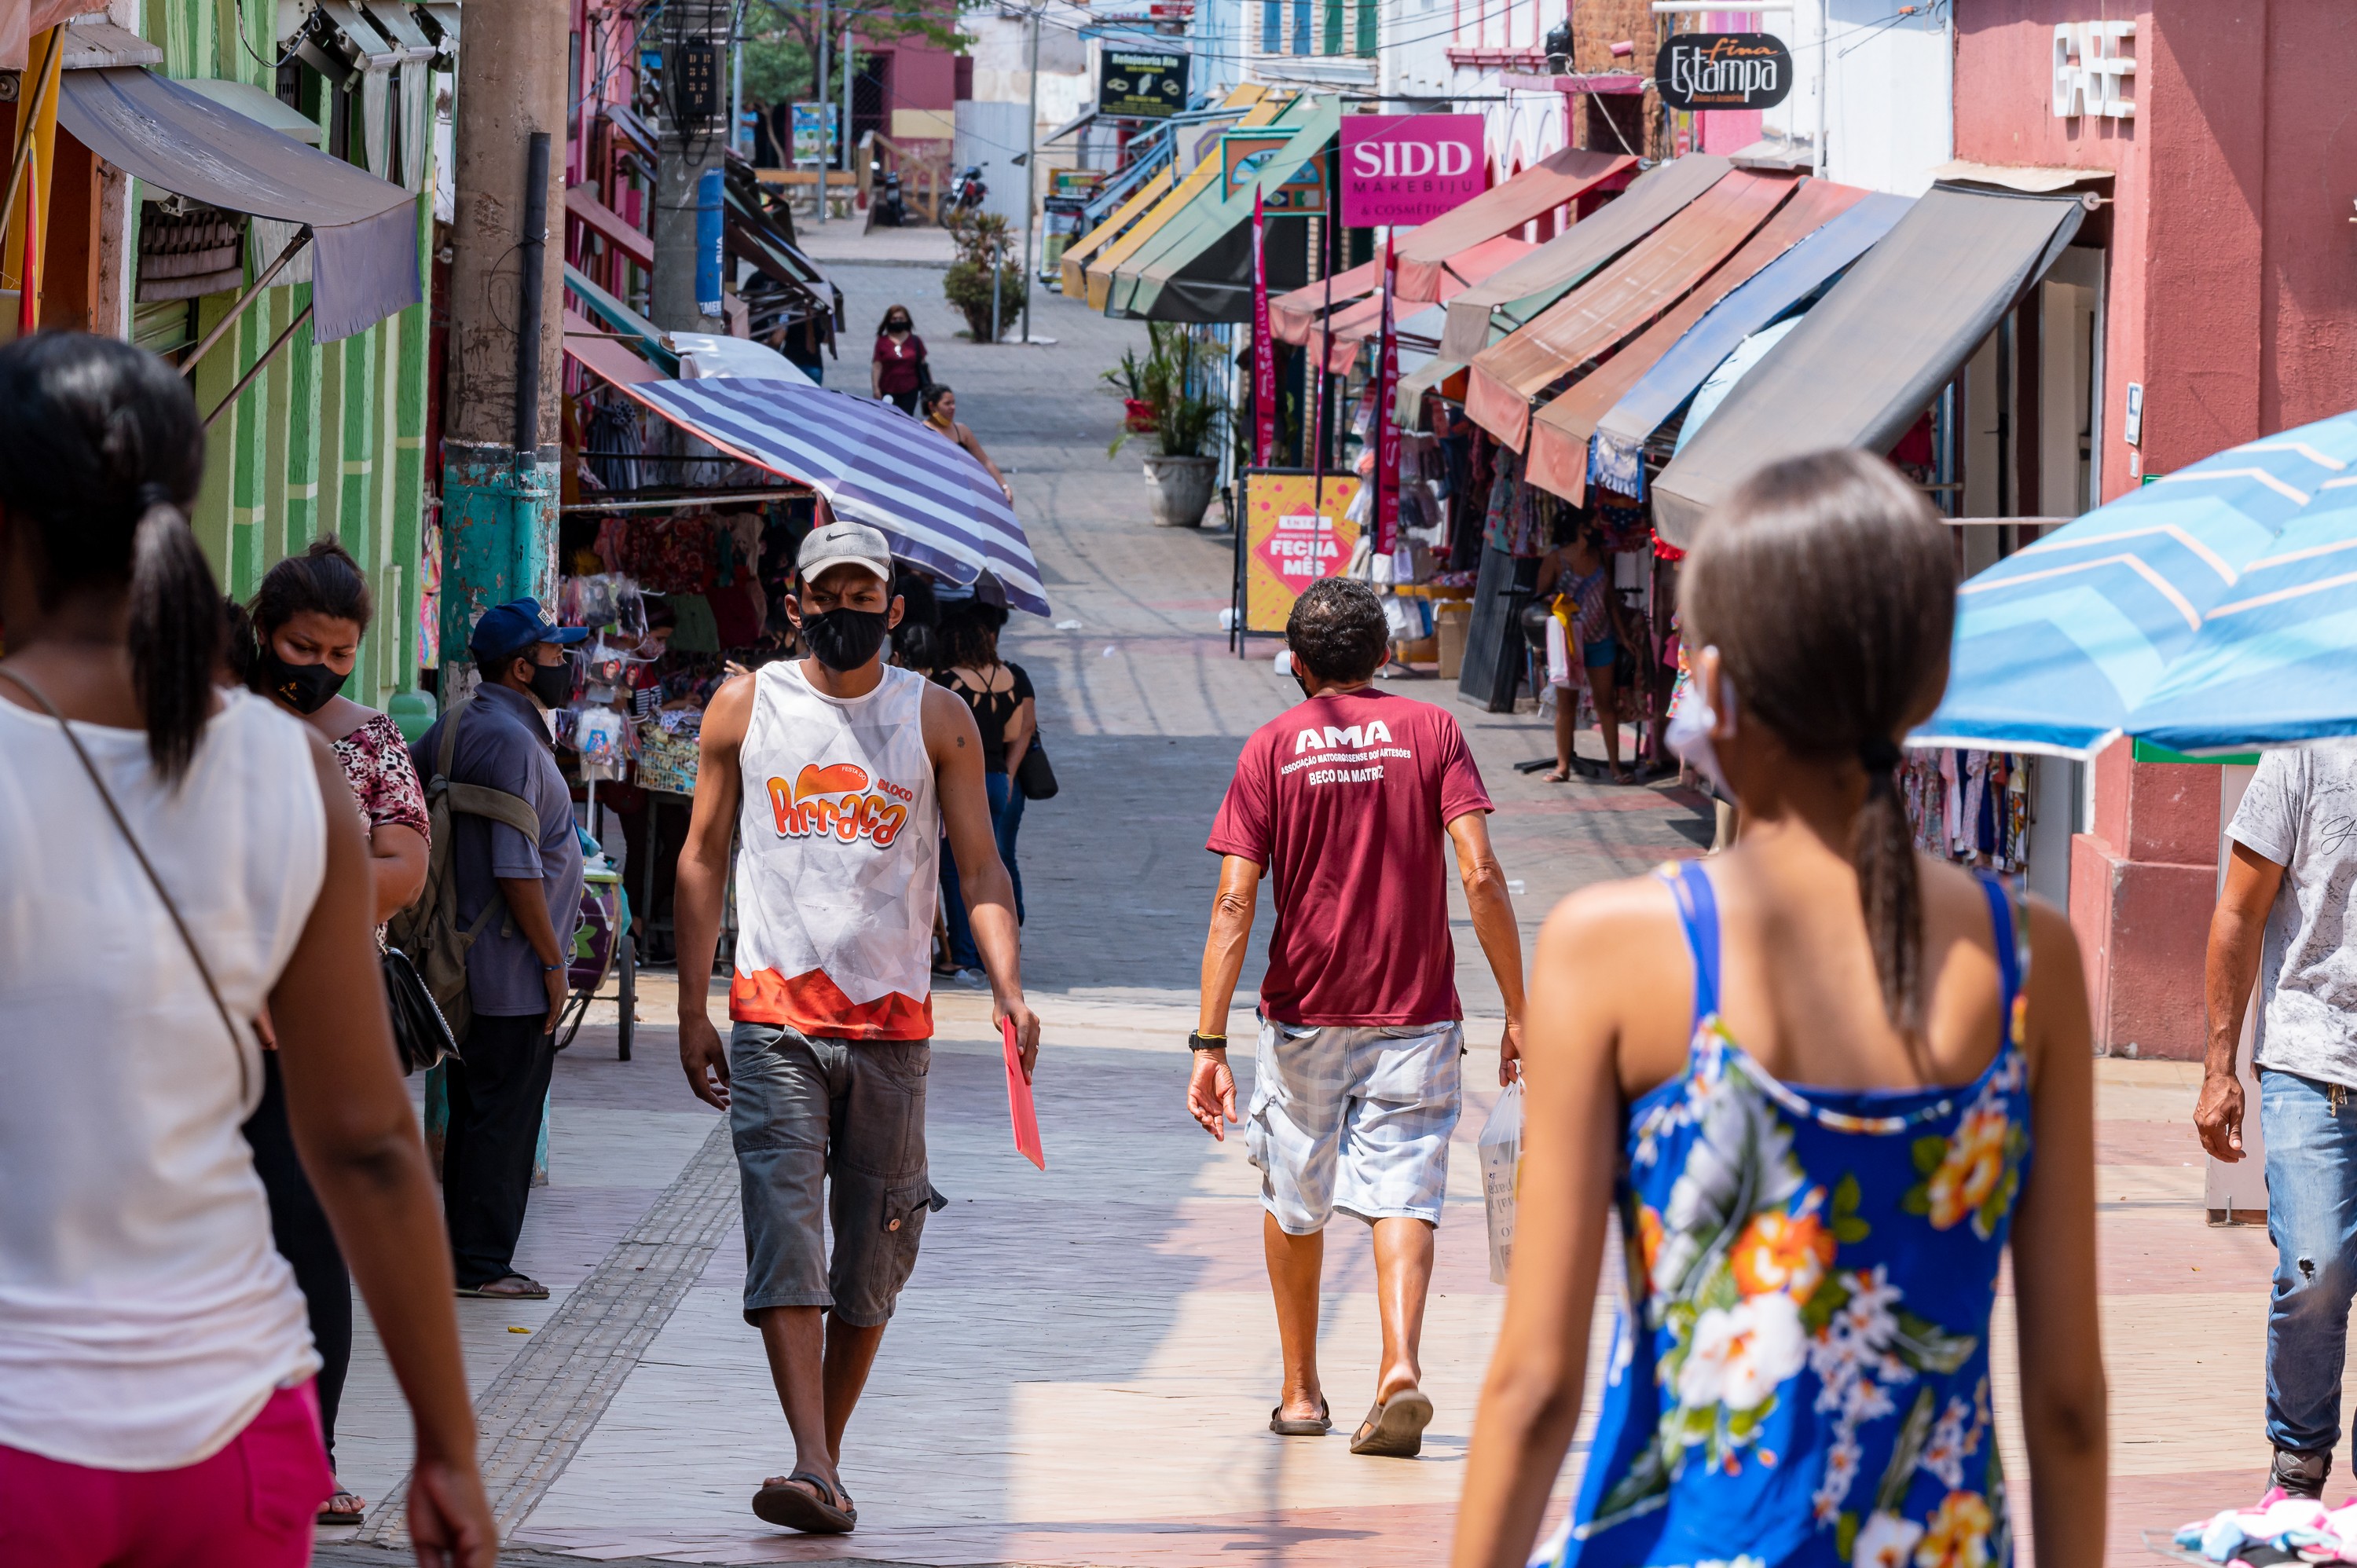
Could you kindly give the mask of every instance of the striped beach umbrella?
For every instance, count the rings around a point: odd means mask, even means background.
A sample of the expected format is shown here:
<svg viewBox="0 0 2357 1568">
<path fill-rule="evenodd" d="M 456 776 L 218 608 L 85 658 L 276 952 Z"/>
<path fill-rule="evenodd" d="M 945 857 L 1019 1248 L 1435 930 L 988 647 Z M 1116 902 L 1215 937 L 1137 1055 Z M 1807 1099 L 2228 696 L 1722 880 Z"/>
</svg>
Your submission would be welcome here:
<svg viewBox="0 0 2357 1568">
<path fill-rule="evenodd" d="M 971 585 L 986 569 L 1005 585 L 1009 605 L 1044 616 L 1050 613 L 1028 538 L 998 487 L 974 457 L 938 431 L 893 406 L 800 381 L 719 378 L 633 382 L 618 389 L 718 448 L 748 463 L 809 485 L 822 494 L 837 515 L 876 527 L 887 536 L 896 555 L 954 585 Z"/>
<path fill-rule="evenodd" d="M 2097 509 L 1977 575 L 1961 588 L 1951 677 L 1943 702 L 1912 743 L 2088 756 L 2125 735 L 2187 754 L 2221 753 L 2357 734 L 2357 413 L 2234 446 Z"/>
</svg>

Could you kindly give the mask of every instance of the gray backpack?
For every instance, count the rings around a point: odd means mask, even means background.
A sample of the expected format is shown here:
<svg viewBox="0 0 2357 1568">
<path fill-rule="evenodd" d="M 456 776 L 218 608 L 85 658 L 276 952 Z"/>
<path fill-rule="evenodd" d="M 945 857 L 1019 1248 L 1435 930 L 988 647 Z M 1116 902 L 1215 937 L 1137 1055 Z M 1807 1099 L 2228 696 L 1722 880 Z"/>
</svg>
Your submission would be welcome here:
<svg viewBox="0 0 2357 1568">
<path fill-rule="evenodd" d="M 386 941 L 408 957 L 448 1023 L 452 1035 L 463 1045 L 472 1018 L 466 961 L 470 947 L 505 906 L 497 890 L 471 925 L 462 925 L 458 918 L 453 815 L 473 815 L 514 827 L 536 843 L 543 829 L 536 809 L 522 797 L 491 788 L 453 781 L 449 777 L 459 729 L 472 698 L 446 715 L 432 777 L 424 782 L 431 831 L 426 879 L 417 899 L 391 918 Z"/>
</svg>

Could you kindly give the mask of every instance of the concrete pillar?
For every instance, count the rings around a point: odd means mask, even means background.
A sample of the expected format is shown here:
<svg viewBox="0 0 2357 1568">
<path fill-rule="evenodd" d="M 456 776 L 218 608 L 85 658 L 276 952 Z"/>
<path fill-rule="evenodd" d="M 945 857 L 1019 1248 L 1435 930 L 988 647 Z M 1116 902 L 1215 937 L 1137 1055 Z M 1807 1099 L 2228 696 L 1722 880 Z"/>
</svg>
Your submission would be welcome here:
<svg viewBox="0 0 2357 1568">
<path fill-rule="evenodd" d="M 725 159 L 726 89 L 725 77 L 731 8 L 726 0 L 671 0 L 665 9 L 660 154 L 652 240 L 656 262 L 652 287 L 652 321 L 667 330 L 725 334 L 725 319 L 699 312 L 696 289 L 698 182 L 705 171 L 722 168 Z M 712 113 L 684 113 L 691 86 L 687 47 L 692 39 L 709 45 L 707 89 Z"/>
<path fill-rule="evenodd" d="M 552 604 L 555 591 L 562 331 L 563 157 L 547 160 L 545 232 L 558 239 L 544 248 L 539 305 L 537 429 L 521 431 L 516 403 L 528 148 L 533 133 L 544 133 L 561 150 L 566 128 L 568 19 L 565 0 L 501 0 L 500 5 L 469 7 L 459 51 L 456 108 L 455 225 L 446 393 L 441 637 L 445 671 L 459 671 L 473 622 L 483 609 L 525 594 Z"/>
<path fill-rule="evenodd" d="M 2221 769 L 2214 766 L 2136 761 L 2131 742 L 2120 741 L 2095 759 L 2092 830 L 2073 836 L 2070 915 L 2083 949 L 2097 1047 L 2146 1058 L 2199 1060 L 2204 1046 L 2203 965 L 2209 920 L 2215 897 Z"/>
</svg>

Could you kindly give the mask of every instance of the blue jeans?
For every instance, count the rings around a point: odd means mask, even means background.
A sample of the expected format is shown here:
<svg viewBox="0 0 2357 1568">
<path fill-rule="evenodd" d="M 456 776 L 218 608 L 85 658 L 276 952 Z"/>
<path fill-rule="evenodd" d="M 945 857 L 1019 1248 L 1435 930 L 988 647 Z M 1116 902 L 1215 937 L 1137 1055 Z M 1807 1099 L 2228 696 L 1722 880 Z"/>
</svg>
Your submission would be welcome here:
<svg viewBox="0 0 2357 1568">
<path fill-rule="evenodd" d="M 1016 843 L 1026 800 L 1006 772 L 985 773 L 985 784 L 998 853 L 1012 883 L 1016 911 L 1019 926 L 1024 917 L 1022 884 L 1016 855 Z M 980 970 L 982 965 L 953 857 L 945 843 L 941 860 L 942 890 L 952 965 L 962 970 Z"/>
<path fill-rule="evenodd" d="M 2266 1429 L 2274 1447 L 2302 1452 L 2331 1451 L 2341 1424 L 2341 1381 L 2352 1295 L 2357 1295 L 2357 1092 L 2279 1070 L 2261 1069 L 2260 1116 L 2265 1140 L 2270 1238 L 2278 1251 L 2268 1317 Z"/>
</svg>

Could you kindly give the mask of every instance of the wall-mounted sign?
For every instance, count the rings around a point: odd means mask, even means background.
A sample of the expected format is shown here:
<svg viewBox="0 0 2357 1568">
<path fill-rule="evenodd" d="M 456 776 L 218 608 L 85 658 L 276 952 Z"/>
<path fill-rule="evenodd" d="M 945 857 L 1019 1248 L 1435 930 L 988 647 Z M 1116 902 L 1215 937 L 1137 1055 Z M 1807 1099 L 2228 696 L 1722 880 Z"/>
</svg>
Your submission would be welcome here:
<svg viewBox="0 0 2357 1568">
<path fill-rule="evenodd" d="M 1782 41 L 1766 33 L 1701 33 L 1674 34 L 1657 53 L 1653 79 L 1664 106 L 1676 110 L 1760 110 L 1782 103 L 1792 90 L 1794 71 L 1791 54 Z"/>
<path fill-rule="evenodd" d="M 2141 383 L 2129 383 L 2126 389 L 2124 435 L 2126 444 L 2132 447 L 2140 447 L 2145 390 Z"/>
<path fill-rule="evenodd" d="M 836 131 L 840 108 L 833 103 L 801 102 L 791 105 L 791 161 L 796 165 L 834 164 L 837 139 Z"/>
<path fill-rule="evenodd" d="M 1254 181 L 1274 157 L 1295 139 L 1292 132 L 1231 132 L 1222 137 L 1224 196 L 1231 199 L 1249 195 Z M 1281 185 L 1265 193 L 1264 210 L 1268 215 L 1297 215 L 1325 212 L 1330 154 L 1322 148 L 1286 177 Z"/>
<path fill-rule="evenodd" d="M 1135 118 L 1165 118 L 1184 110 L 1188 102 L 1190 57 L 1184 53 L 1109 48 L 1101 50 L 1097 98 L 1097 112 L 1107 115 Z"/>
<path fill-rule="evenodd" d="M 2054 117 L 2073 118 L 2088 113 L 2125 119 L 2135 115 L 2135 104 L 2128 93 L 2126 79 L 2136 74 L 2136 59 L 2121 52 L 2122 41 L 2136 36 L 2136 22 L 2124 20 L 2056 24 L 2052 33 L 2052 106 Z"/>
<path fill-rule="evenodd" d="M 1340 121 L 1341 187 L 1340 211 L 1345 227 L 1420 224 L 1443 214 L 1480 192 L 1484 177 L 1484 119 L 1477 114 L 1347 115 Z"/>
</svg>

